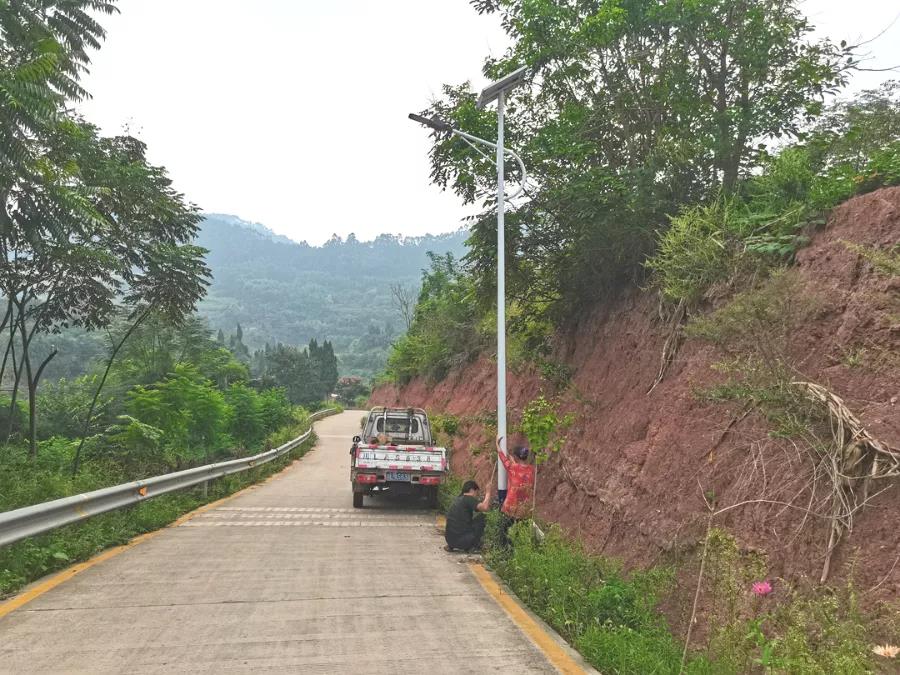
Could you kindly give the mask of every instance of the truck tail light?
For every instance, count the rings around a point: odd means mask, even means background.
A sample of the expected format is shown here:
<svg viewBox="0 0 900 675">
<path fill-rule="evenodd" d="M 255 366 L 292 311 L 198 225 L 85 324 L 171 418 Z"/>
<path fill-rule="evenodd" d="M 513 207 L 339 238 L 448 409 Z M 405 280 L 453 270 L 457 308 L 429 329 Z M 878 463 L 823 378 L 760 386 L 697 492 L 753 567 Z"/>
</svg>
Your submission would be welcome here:
<svg viewBox="0 0 900 675">
<path fill-rule="evenodd" d="M 377 482 L 377 474 L 358 473 L 356 477 L 356 482 L 362 484 L 371 484 Z"/>
<path fill-rule="evenodd" d="M 422 485 L 439 485 L 441 481 L 440 476 L 422 476 L 418 482 Z"/>
</svg>

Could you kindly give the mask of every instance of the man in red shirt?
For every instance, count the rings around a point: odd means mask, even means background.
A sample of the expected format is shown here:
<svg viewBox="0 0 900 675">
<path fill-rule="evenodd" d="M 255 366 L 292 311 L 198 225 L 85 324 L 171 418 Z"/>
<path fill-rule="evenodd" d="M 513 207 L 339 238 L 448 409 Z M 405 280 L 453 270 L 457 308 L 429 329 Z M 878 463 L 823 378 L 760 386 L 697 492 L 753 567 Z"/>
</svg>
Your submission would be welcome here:
<svg viewBox="0 0 900 675">
<path fill-rule="evenodd" d="M 501 448 L 501 438 L 497 438 L 498 457 L 503 464 L 508 474 L 508 488 L 506 496 L 501 507 L 501 512 L 508 518 L 503 527 L 504 535 L 514 522 L 532 516 L 532 501 L 535 478 L 535 467 L 528 463 L 529 451 L 527 447 L 522 445 L 516 446 L 510 454 L 512 459 Z"/>
</svg>

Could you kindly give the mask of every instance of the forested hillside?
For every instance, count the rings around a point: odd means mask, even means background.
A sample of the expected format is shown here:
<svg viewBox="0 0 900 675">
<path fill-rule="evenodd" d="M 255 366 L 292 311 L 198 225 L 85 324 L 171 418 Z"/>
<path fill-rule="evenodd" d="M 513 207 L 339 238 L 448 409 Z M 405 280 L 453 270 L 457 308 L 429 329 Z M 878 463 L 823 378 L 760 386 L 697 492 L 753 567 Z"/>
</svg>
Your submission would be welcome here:
<svg viewBox="0 0 900 675">
<path fill-rule="evenodd" d="M 407 329 L 406 317 L 394 293 L 399 290 L 414 306 L 423 270 L 430 266 L 429 252 L 461 258 L 465 252 L 466 232 L 418 237 L 403 237 L 385 234 L 370 242 L 359 242 L 352 234 L 345 241 L 336 236 L 320 247 L 290 241 L 256 225 L 232 216 L 209 214 L 202 223 L 196 243 L 210 251 L 205 258 L 212 272 L 212 283 L 206 298 L 200 304 L 199 313 L 207 318 L 212 328 L 231 336 L 240 323 L 244 343 L 252 352 L 270 344 L 306 345 L 311 339 L 330 341 L 339 359 L 340 374 L 368 377 L 382 369 L 391 343 Z"/>
</svg>

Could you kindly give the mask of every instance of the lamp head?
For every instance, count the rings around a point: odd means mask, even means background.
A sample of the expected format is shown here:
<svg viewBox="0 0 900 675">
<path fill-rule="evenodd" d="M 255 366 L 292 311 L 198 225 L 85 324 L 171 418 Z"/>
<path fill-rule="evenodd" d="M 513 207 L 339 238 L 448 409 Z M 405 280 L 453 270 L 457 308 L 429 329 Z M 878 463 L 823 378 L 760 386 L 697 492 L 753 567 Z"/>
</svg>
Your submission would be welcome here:
<svg viewBox="0 0 900 675">
<path fill-rule="evenodd" d="M 409 113 L 408 118 L 432 129 L 439 132 L 450 132 L 454 129 L 450 124 L 437 118 L 429 118 L 413 113 Z"/>
</svg>

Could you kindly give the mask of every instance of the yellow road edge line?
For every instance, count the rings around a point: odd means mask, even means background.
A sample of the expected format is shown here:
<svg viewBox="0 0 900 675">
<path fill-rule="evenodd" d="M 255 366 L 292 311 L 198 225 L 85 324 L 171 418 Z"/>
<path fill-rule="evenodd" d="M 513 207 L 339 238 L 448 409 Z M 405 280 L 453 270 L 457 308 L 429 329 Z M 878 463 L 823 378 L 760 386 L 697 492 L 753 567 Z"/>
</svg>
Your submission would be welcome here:
<svg viewBox="0 0 900 675">
<path fill-rule="evenodd" d="M 160 534 L 168 529 L 177 527 L 199 515 L 237 497 L 246 492 L 257 488 L 281 476 L 302 458 L 298 458 L 276 473 L 259 482 L 248 486 L 216 501 L 208 503 L 182 515 L 172 522 L 156 530 L 138 535 L 126 543 L 103 551 L 83 562 L 75 564 L 42 581 L 38 581 L 30 588 L 0 604 L 0 619 L 44 594 L 80 573 L 94 566 L 112 558 L 139 544 Z"/>
<path fill-rule="evenodd" d="M 484 589 L 507 614 L 511 619 L 544 654 L 554 667 L 565 675 L 579 675 L 589 672 L 569 655 L 546 630 L 533 619 L 509 593 L 505 592 L 484 566 L 478 563 L 469 563 L 469 569 Z"/>
</svg>

